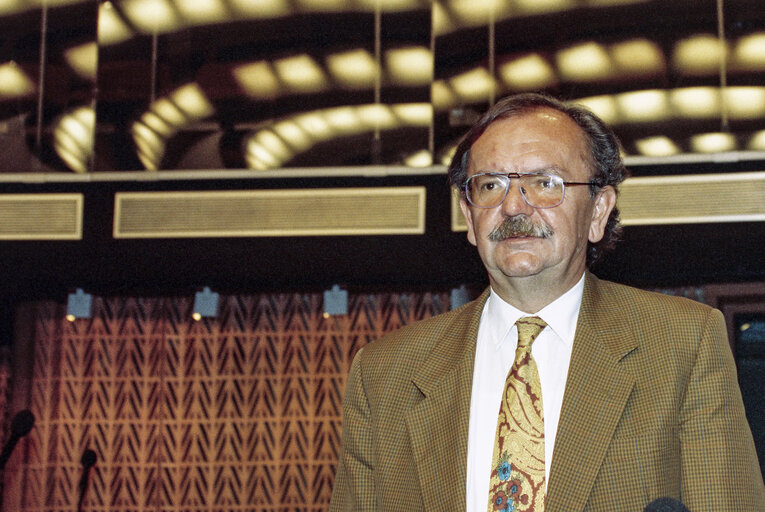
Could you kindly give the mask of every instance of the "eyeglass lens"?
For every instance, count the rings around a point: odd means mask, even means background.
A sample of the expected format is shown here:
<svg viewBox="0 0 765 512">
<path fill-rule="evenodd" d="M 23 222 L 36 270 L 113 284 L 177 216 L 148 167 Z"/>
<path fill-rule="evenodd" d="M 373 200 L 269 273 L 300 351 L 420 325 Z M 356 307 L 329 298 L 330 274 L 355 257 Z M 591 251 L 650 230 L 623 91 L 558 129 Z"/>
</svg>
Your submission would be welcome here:
<svg viewBox="0 0 765 512">
<path fill-rule="evenodd" d="M 564 182 L 560 177 L 552 175 L 535 175 L 521 175 L 518 179 L 521 192 L 527 203 L 534 207 L 541 208 L 548 208 L 558 205 L 562 200 L 564 192 Z M 511 184 L 512 179 L 506 175 L 496 174 L 479 174 L 471 177 L 466 184 L 467 199 L 476 206 L 488 208 L 498 206 L 504 199 Z"/>
</svg>

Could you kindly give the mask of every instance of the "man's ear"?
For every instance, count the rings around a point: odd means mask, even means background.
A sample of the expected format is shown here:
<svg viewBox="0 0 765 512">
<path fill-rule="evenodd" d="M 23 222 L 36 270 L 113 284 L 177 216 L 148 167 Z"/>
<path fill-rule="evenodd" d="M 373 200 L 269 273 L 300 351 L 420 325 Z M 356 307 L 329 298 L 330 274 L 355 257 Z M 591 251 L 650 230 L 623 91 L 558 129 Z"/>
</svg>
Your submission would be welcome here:
<svg viewBox="0 0 765 512">
<path fill-rule="evenodd" d="M 470 243 L 475 246 L 477 245 L 476 240 L 477 240 L 474 228 L 472 217 L 472 212 L 464 196 L 461 196 L 459 200 L 460 205 L 467 227 L 467 238 Z"/>
<path fill-rule="evenodd" d="M 604 186 L 598 193 L 595 200 L 588 237 L 589 242 L 596 243 L 603 238 L 606 225 L 609 217 L 616 204 L 617 193 L 613 186 Z"/>
</svg>

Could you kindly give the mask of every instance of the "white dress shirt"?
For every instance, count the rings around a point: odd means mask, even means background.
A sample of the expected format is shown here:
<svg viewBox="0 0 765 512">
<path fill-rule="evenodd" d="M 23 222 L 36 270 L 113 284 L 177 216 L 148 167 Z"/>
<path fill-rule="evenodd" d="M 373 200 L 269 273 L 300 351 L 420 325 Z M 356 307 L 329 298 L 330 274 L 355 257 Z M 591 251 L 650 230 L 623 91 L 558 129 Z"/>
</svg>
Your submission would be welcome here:
<svg viewBox="0 0 765 512">
<path fill-rule="evenodd" d="M 523 312 L 505 302 L 492 290 L 483 310 L 478 331 L 470 410 L 467 470 L 467 512 L 485 512 L 488 506 L 491 465 L 500 405 L 506 377 L 513 363 L 517 344 L 517 328 L 513 325 L 522 316 L 540 316 L 548 325 L 532 344 L 532 355 L 537 365 L 541 382 L 545 432 L 545 483 L 549 478 L 554 445 L 584 285 L 584 275 L 578 283 L 563 295 L 534 315 Z"/>
</svg>

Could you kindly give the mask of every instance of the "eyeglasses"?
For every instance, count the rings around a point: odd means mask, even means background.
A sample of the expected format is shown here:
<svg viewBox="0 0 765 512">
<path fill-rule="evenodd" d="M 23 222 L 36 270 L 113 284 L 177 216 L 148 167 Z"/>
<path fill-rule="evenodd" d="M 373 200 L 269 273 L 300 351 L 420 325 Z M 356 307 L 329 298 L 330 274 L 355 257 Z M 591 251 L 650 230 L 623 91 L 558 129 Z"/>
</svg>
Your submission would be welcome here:
<svg viewBox="0 0 765 512">
<path fill-rule="evenodd" d="M 545 174 L 495 173 L 479 173 L 470 177 L 465 184 L 465 190 L 467 201 L 474 206 L 481 208 L 494 208 L 503 202 L 508 193 L 512 178 L 518 178 L 521 194 L 526 203 L 535 208 L 552 208 L 562 203 L 565 193 L 565 187 L 582 185 L 599 186 L 594 182 L 567 182 L 557 175 Z"/>
</svg>

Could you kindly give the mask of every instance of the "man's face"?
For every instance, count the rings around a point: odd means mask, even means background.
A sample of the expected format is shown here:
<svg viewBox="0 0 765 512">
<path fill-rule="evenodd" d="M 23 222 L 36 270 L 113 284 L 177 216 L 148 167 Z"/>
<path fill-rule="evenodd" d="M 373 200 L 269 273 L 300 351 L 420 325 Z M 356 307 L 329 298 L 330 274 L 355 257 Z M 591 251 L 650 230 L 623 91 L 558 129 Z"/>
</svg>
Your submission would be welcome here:
<svg viewBox="0 0 765 512">
<path fill-rule="evenodd" d="M 576 283 L 586 266 L 587 241 L 596 242 L 602 238 L 606 222 L 615 201 L 615 190 L 611 187 L 605 187 L 592 199 L 588 185 L 566 187 L 564 200 L 559 206 L 540 210 L 527 204 L 521 195 L 517 179 L 512 179 L 508 193 L 502 204 L 494 208 L 483 209 L 472 206 L 462 199 L 461 206 L 467 222 L 469 241 L 476 246 L 495 288 L 510 279 L 537 276 L 545 278 L 543 282 L 554 283 L 565 291 Z M 584 133 L 568 116 L 553 109 L 540 108 L 516 117 L 494 121 L 471 147 L 467 177 L 484 172 L 550 173 L 559 175 L 567 182 L 590 182 L 591 174 L 587 160 L 589 154 Z M 489 235 L 508 218 L 529 222 L 540 228 L 536 236 L 514 236 L 501 240 Z"/>
</svg>

